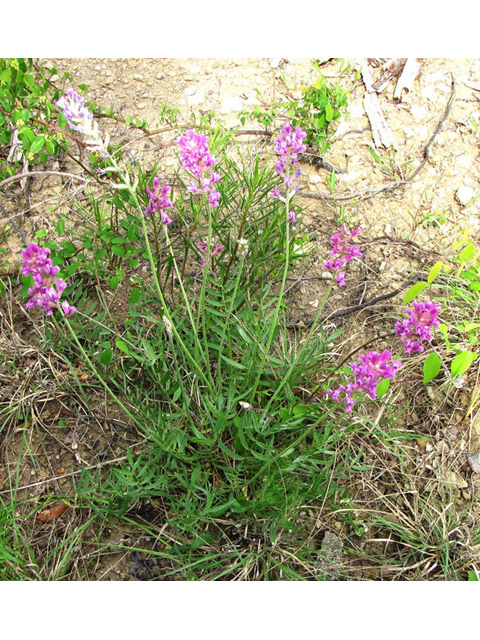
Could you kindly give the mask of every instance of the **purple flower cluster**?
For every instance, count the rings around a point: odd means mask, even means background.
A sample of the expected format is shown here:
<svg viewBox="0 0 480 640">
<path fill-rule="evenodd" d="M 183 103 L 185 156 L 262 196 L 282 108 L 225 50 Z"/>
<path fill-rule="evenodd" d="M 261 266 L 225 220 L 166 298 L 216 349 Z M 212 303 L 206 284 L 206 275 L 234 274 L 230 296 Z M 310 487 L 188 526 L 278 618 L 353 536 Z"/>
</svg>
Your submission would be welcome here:
<svg viewBox="0 0 480 640">
<path fill-rule="evenodd" d="M 301 173 L 300 167 L 295 172 L 294 176 L 292 172 L 292 167 L 298 163 L 298 153 L 306 151 L 306 145 L 301 141 L 308 135 L 298 126 L 294 129 L 291 123 L 287 123 L 277 136 L 273 141 L 275 151 L 280 157 L 275 167 L 275 171 L 283 178 L 285 186 L 288 190 L 292 187 L 294 177 L 298 177 Z"/>
<path fill-rule="evenodd" d="M 67 91 L 65 96 L 60 98 L 57 102 L 57 106 L 61 108 L 71 129 L 78 131 L 86 136 L 86 141 L 87 147 L 90 151 L 97 152 L 103 156 L 107 156 L 108 136 L 103 139 L 98 129 L 98 124 L 93 120 L 93 115 L 85 105 L 84 100 L 81 96 L 72 89 Z"/>
<path fill-rule="evenodd" d="M 206 253 L 206 257 L 202 257 L 201 262 L 204 267 L 208 258 L 209 257 L 213 257 L 220 254 L 224 251 L 225 247 L 222 245 L 217 245 L 211 242 L 210 245 L 210 252 L 208 255 L 208 244 L 202 241 L 198 241 L 198 246 L 200 250 Z"/>
<path fill-rule="evenodd" d="M 431 327 L 439 327 L 440 323 L 437 317 L 441 311 L 441 307 L 432 301 L 419 302 L 415 301 L 410 309 L 406 310 L 407 316 L 404 320 L 395 324 L 396 335 L 400 338 L 403 343 L 405 352 L 409 354 L 414 352 L 423 353 L 424 347 L 420 341 L 424 341 L 428 342 L 432 340 Z"/>
<path fill-rule="evenodd" d="M 359 232 L 361 228 L 357 228 L 355 231 L 351 232 L 345 222 L 330 239 L 333 246 L 331 253 L 331 258 L 323 264 L 323 267 L 335 273 L 336 273 L 335 279 L 339 286 L 345 286 L 345 272 L 341 270 L 352 258 L 361 258 L 363 254 L 357 246 L 350 242 Z"/>
<path fill-rule="evenodd" d="M 335 402 L 339 401 L 340 393 L 344 392 L 346 394 L 344 399 L 345 411 L 351 413 L 354 405 L 357 399 L 353 394 L 357 395 L 363 392 L 370 396 L 374 400 L 377 396 L 376 389 L 381 380 L 386 379 L 393 380 L 402 363 L 394 360 L 390 361 L 392 357 L 392 353 L 387 349 L 380 353 L 373 351 L 360 356 L 359 361 L 351 365 L 352 372 L 355 376 L 354 380 L 349 382 L 345 385 L 341 385 L 335 390 L 328 390 L 327 392 Z"/>
<path fill-rule="evenodd" d="M 168 188 L 165 184 L 160 187 L 160 182 L 158 178 L 154 178 L 152 182 L 153 186 L 152 190 L 147 187 L 147 192 L 149 196 L 149 205 L 145 211 L 145 215 L 154 214 L 158 211 L 160 211 L 161 219 L 164 224 L 170 224 L 172 221 L 168 215 L 166 210 L 173 207 L 172 202 L 167 198 Z"/>
<path fill-rule="evenodd" d="M 293 172 L 292 167 L 298 163 L 298 153 L 306 151 L 306 146 L 302 141 L 307 135 L 298 125 L 295 129 L 288 122 L 273 141 L 275 151 L 280 157 L 276 164 L 275 169 L 278 175 L 282 177 L 286 188 L 289 189 L 293 186 L 293 180 L 301 175 L 301 171 L 299 167 Z M 269 196 L 286 203 L 286 198 L 281 195 L 277 184 Z M 290 210 L 288 216 L 289 221 L 293 224 L 297 221 L 294 211 Z M 299 185 L 294 186 L 294 192 L 298 191 Z"/>
<path fill-rule="evenodd" d="M 189 192 L 197 194 L 208 194 L 208 201 L 212 209 L 217 208 L 221 194 L 212 187 L 220 179 L 220 175 L 212 170 L 213 165 L 216 163 L 216 159 L 212 156 L 208 144 L 208 137 L 200 134 L 196 134 L 193 130 L 188 130 L 179 138 L 178 143 L 181 148 L 181 162 L 184 169 L 193 175 L 197 180 L 197 182 L 192 182 L 188 187 Z"/>
<path fill-rule="evenodd" d="M 21 273 L 26 276 L 31 276 L 34 281 L 34 286 L 27 291 L 32 297 L 26 304 L 27 309 L 32 309 L 36 306 L 43 308 L 47 315 L 52 315 L 54 309 L 57 307 L 63 292 L 66 287 L 65 280 L 56 277 L 60 270 L 59 266 L 54 266 L 49 256 L 51 249 L 39 247 L 36 243 L 30 243 L 22 252 L 23 259 L 21 262 L 22 266 Z M 61 305 L 65 315 L 69 315 L 75 312 L 76 308 L 63 301 Z"/>
</svg>

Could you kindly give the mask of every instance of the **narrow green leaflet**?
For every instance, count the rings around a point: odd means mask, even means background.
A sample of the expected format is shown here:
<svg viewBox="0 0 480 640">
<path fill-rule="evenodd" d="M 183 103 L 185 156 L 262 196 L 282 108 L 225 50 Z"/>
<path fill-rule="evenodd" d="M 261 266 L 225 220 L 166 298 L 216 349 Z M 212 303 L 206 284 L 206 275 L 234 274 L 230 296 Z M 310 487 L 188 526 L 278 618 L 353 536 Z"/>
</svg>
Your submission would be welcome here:
<svg viewBox="0 0 480 640">
<path fill-rule="evenodd" d="M 423 380 L 423 384 L 425 385 L 437 376 L 440 370 L 441 366 L 441 361 L 438 355 L 433 351 L 426 359 L 424 363 L 423 370 L 424 375 Z"/>
<path fill-rule="evenodd" d="M 477 359 L 478 355 L 476 352 L 464 351 L 457 355 L 453 360 L 451 364 L 451 375 L 454 377 L 462 374 L 468 370 L 473 361 Z"/>
<path fill-rule="evenodd" d="M 390 386 L 390 381 L 388 378 L 384 378 L 378 385 L 376 389 L 378 399 L 382 397 L 387 393 Z"/>
<path fill-rule="evenodd" d="M 428 286 L 428 282 L 422 281 L 416 283 L 409 288 L 404 297 L 403 302 L 405 305 L 413 300 Z"/>
<path fill-rule="evenodd" d="M 440 260 L 430 269 L 427 280 L 428 284 L 430 284 L 433 282 L 440 272 L 442 268 L 443 264 Z"/>
</svg>

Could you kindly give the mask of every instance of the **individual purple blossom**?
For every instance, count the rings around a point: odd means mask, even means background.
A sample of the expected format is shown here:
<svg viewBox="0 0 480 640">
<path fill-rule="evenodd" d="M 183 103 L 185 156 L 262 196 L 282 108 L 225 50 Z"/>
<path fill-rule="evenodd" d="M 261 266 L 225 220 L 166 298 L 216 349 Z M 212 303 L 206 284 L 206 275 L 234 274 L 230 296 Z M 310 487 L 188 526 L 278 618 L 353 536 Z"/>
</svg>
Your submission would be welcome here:
<svg viewBox="0 0 480 640">
<path fill-rule="evenodd" d="M 348 262 L 354 258 L 361 258 L 363 255 L 358 246 L 351 244 L 351 240 L 359 233 L 360 227 L 351 233 L 346 223 L 343 223 L 343 225 L 337 229 L 336 233 L 329 239 L 333 245 L 331 252 L 331 257 L 327 262 L 323 263 L 323 267 L 335 273 L 335 279 L 339 286 L 345 286 L 345 273 L 343 269 Z"/>
<path fill-rule="evenodd" d="M 66 316 L 70 315 L 76 312 L 76 307 L 72 305 L 69 305 L 68 301 L 64 301 L 60 304 Z"/>
<path fill-rule="evenodd" d="M 169 225 L 172 221 L 168 215 L 166 210 L 174 206 L 167 196 L 168 190 L 168 186 L 164 185 L 160 186 L 160 182 L 158 178 L 154 178 L 152 182 L 153 186 L 153 189 L 146 188 L 149 198 L 149 203 L 147 208 L 145 211 L 145 216 L 157 213 L 155 212 L 160 211 L 161 220 L 165 224 Z"/>
<path fill-rule="evenodd" d="M 217 245 L 210 241 L 210 252 L 208 252 L 208 243 L 201 241 L 198 241 L 198 246 L 200 250 L 206 253 L 206 257 L 202 257 L 201 262 L 202 266 L 205 266 L 208 258 L 213 257 L 220 254 L 224 251 L 225 247 L 222 245 Z"/>
<path fill-rule="evenodd" d="M 33 297 L 26 304 L 26 308 L 32 309 L 36 306 L 42 307 L 47 315 L 52 315 L 53 309 L 57 308 L 62 294 L 66 287 L 65 281 L 57 276 L 60 270 L 59 266 L 54 266 L 52 261 L 49 257 L 51 249 L 39 247 L 36 243 L 30 243 L 26 248 L 22 250 L 22 266 L 21 273 L 26 276 L 32 276 L 34 284 L 27 292 Z M 62 306 L 65 315 L 69 315 L 75 312 L 76 308 L 63 301 Z"/>
<path fill-rule="evenodd" d="M 293 186 L 293 180 L 301 175 L 301 171 L 299 167 L 293 168 L 298 162 L 298 154 L 306 150 L 306 145 L 302 142 L 307 134 L 297 125 L 294 129 L 290 122 L 285 124 L 283 128 L 273 140 L 274 150 L 280 157 L 275 166 L 276 173 L 282 177 L 286 188 L 289 189 Z"/>
<path fill-rule="evenodd" d="M 387 349 L 380 353 L 373 351 L 367 353 L 360 356 L 359 360 L 351 365 L 351 367 L 354 378 L 345 385 L 341 385 L 335 390 L 327 390 L 327 394 L 330 395 L 335 402 L 339 402 L 340 394 L 345 393 L 344 403 L 346 412 L 351 413 L 355 403 L 359 394 L 365 393 L 374 400 L 377 396 L 377 386 L 384 379 L 388 379 L 393 380 L 402 363 L 394 360 L 390 361 L 392 357 L 392 353 Z"/>
<path fill-rule="evenodd" d="M 61 97 L 56 103 L 62 110 L 71 129 L 78 131 L 86 137 L 86 146 L 90 151 L 98 153 L 103 156 L 107 156 L 108 136 L 103 139 L 97 124 L 93 119 L 93 115 L 85 105 L 84 100 L 81 96 L 72 89 L 66 92 L 65 96 Z"/>
<path fill-rule="evenodd" d="M 217 161 L 211 154 L 208 143 L 208 137 L 204 135 L 195 133 L 193 130 L 188 130 L 179 138 L 178 143 L 181 148 L 181 162 L 184 169 L 196 178 L 197 182 L 192 182 L 188 187 L 189 192 L 197 194 L 201 193 L 208 195 L 208 201 L 211 208 L 214 209 L 219 205 L 220 193 L 212 187 L 221 177 L 219 173 L 214 172 L 212 168 Z"/>
<path fill-rule="evenodd" d="M 411 307 L 406 310 L 407 316 L 404 320 L 395 324 L 396 335 L 401 339 L 406 353 L 410 354 L 415 352 L 420 353 L 424 352 L 424 347 L 420 341 L 429 342 L 432 340 L 431 328 L 435 327 L 439 327 L 440 323 L 438 319 L 438 316 L 442 309 L 435 302 L 429 301 L 422 302 L 414 301 Z"/>
</svg>

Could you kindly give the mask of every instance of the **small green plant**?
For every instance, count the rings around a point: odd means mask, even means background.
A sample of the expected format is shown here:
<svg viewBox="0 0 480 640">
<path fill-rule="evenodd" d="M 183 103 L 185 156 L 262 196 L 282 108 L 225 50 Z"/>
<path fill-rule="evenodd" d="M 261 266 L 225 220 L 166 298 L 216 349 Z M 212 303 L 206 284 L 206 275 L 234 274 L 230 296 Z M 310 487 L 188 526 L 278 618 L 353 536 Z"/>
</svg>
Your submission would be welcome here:
<svg viewBox="0 0 480 640">
<path fill-rule="evenodd" d="M 320 74 L 312 85 L 302 89 L 302 97 L 297 99 L 291 98 L 279 101 L 271 105 L 265 105 L 254 107 L 252 111 L 244 110 L 239 117 L 243 125 L 247 120 L 256 120 L 265 126 L 271 126 L 277 117 L 286 118 L 290 120 L 293 126 L 300 126 L 306 133 L 306 142 L 308 146 L 321 152 L 328 150 L 332 144 L 331 133 L 331 125 L 341 117 L 343 110 L 347 115 L 348 99 L 348 91 L 335 84 L 329 83 L 325 77 Z M 316 61 L 312 61 L 313 66 L 321 73 L 320 67 Z"/>
</svg>

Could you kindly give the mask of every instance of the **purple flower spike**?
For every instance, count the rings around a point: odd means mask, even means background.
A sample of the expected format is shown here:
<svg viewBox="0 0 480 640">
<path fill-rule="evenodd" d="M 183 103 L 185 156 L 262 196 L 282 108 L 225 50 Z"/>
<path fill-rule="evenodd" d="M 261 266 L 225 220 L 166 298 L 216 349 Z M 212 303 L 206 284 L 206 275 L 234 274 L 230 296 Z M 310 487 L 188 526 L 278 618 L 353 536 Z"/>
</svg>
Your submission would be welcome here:
<svg viewBox="0 0 480 640">
<path fill-rule="evenodd" d="M 275 169 L 276 173 L 283 178 L 285 187 L 289 190 L 293 185 L 293 180 L 301 174 L 300 168 L 296 168 L 293 172 L 291 168 L 298 163 L 298 153 L 306 151 L 306 145 L 302 142 L 307 134 L 298 126 L 294 129 L 291 123 L 287 123 L 273 141 L 275 151 L 280 157 L 276 164 Z M 276 194 L 272 197 L 278 197 L 278 186 L 275 190 Z"/>
<path fill-rule="evenodd" d="M 326 394 L 330 395 L 335 402 L 339 402 L 340 393 L 345 392 L 344 404 L 346 413 L 351 413 L 358 394 L 365 393 L 374 400 L 377 396 L 377 385 L 384 379 L 388 379 L 393 380 L 398 370 L 402 364 L 400 361 L 391 361 L 392 355 L 390 351 L 386 349 L 381 353 L 373 351 L 360 356 L 359 361 L 352 364 L 351 368 L 354 375 L 354 379 L 345 385 L 341 385 L 335 390 L 328 390 Z"/>
<path fill-rule="evenodd" d="M 178 143 L 181 148 L 181 162 L 184 169 L 196 178 L 196 182 L 192 182 L 188 187 L 189 192 L 197 194 L 207 194 L 210 207 L 214 209 L 219 205 L 220 193 L 212 187 L 221 178 L 220 174 L 214 172 L 212 168 L 217 161 L 211 154 L 208 144 L 208 137 L 200 134 L 196 134 L 193 130 L 188 130 L 179 138 Z"/>
<path fill-rule="evenodd" d="M 406 310 L 407 316 L 404 320 L 395 324 L 396 335 L 401 339 L 406 353 L 410 354 L 415 352 L 420 353 L 424 352 L 424 347 L 420 341 L 429 342 L 432 340 L 431 328 L 435 327 L 439 327 L 440 323 L 438 319 L 438 316 L 442 309 L 439 305 L 431 301 L 422 302 L 414 301 L 411 308 Z"/>
<path fill-rule="evenodd" d="M 72 89 L 67 91 L 65 96 L 60 98 L 56 104 L 63 112 L 67 120 L 69 127 L 85 135 L 87 147 L 90 151 L 96 152 L 103 156 L 107 156 L 108 136 L 103 139 L 97 124 L 93 119 L 93 115 L 85 105 L 84 100 L 81 96 Z"/>
<path fill-rule="evenodd" d="M 30 243 L 26 248 L 22 250 L 22 266 L 21 273 L 26 276 L 32 276 L 35 285 L 27 291 L 32 297 L 26 304 L 26 309 L 32 309 L 36 306 L 42 307 L 47 315 L 52 315 L 54 309 L 58 306 L 61 296 L 67 285 L 63 279 L 56 277 L 61 268 L 53 265 L 52 261 L 49 257 L 51 249 L 39 247 L 36 243 Z M 66 316 L 75 312 L 76 308 L 65 301 L 61 304 Z"/>
<path fill-rule="evenodd" d="M 330 239 L 333 246 L 331 253 L 331 257 L 327 262 L 323 263 L 323 267 L 335 273 L 335 279 L 339 286 L 345 286 L 345 272 L 341 270 L 348 262 L 354 258 L 361 258 L 363 255 L 358 246 L 351 244 L 351 240 L 359 233 L 360 229 L 358 227 L 355 231 L 351 232 L 345 222 Z"/>
<path fill-rule="evenodd" d="M 168 190 L 168 186 L 164 185 L 160 186 L 160 182 L 158 178 L 154 178 L 152 183 L 153 185 L 153 191 L 147 187 L 147 192 L 149 196 L 149 204 L 144 213 L 146 217 L 151 214 L 155 214 L 159 210 L 162 222 L 163 223 L 169 225 L 173 220 L 167 214 L 166 210 L 174 206 L 167 196 Z"/>
</svg>

